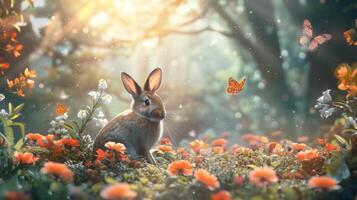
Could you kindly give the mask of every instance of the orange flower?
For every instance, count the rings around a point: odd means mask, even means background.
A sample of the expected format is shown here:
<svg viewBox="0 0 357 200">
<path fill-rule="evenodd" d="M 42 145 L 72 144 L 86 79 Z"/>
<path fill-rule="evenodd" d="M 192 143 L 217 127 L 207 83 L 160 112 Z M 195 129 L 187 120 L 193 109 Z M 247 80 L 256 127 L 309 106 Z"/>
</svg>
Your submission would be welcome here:
<svg viewBox="0 0 357 200">
<path fill-rule="evenodd" d="M 14 155 L 15 160 L 19 163 L 24 164 L 33 164 L 39 159 L 38 157 L 34 157 L 34 155 L 33 154 L 29 152 L 25 152 L 23 153 L 15 151 L 13 157 Z"/>
<path fill-rule="evenodd" d="M 106 152 L 101 149 L 97 149 L 96 154 L 97 152 L 97 156 L 96 160 L 101 161 L 106 158 L 110 157 L 110 153 Z"/>
<path fill-rule="evenodd" d="M 216 177 L 216 176 L 210 174 L 207 170 L 203 169 L 198 169 L 197 171 L 196 169 L 195 176 L 194 174 L 196 180 L 201 183 L 205 185 L 208 189 L 213 190 L 219 187 L 219 183 Z"/>
<path fill-rule="evenodd" d="M 61 178 L 62 180 L 67 181 L 72 181 L 73 179 L 73 173 L 67 166 L 67 165 L 60 163 L 50 162 L 46 162 L 41 170 L 42 173 L 47 174 L 52 174 L 57 176 Z"/>
<path fill-rule="evenodd" d="M 105 145 L 105 147 L 111 150 L 113 150 L 120 153 L 124 153 L 126 150 L 126 148 L 122 143 L 108 142 Z"/>
<path fill-rule="evenodd" d="M 327 140 L 322 138 L 317 138 L 316 141 L 319 145 L 324 146 L 327 144 Z"/>
<path fill-rule="evenodd" d="M 335 145 L 328 143 L 327 143 L 324 148 L 325 150 L 326 151 L 330 153 L 333 151 L 339 151 L 340 149 L 341 148 L 337 145 Z"/>
<path fill-rule="evenodd" d="M 53 143 L 54 135 L 50 134 L 46 135 L 41 137 L 43 138 L 37 140 L 37 145 L 43 148 L 53 148 Z"/>
<path fill-rule="evenodd" d="M 137 193 L 136 192 L 131 190 L 130 186 L 126 183 L 118 183 L 113 185 L 107 186 L 100 192 L 101 197 L 107 200 L 126 199 L 132 199 L 136 197 L 137 195 Z"/>
<path fill-rule="evenodd" d="M 262 144 L 260 143 L 264 143 L 265 144 L 269 142 L 269 139 L 267 137 L 263 136 L 259 136 L 249 133 L 244 134 L 242 137 L 241 137 L 243 141 L 247 142 L 248 144 L 253 146 L 258 145 L 258 146 Z"/>
<path fill-rule="evenodd" d="M 166 138 L 162 138 L 160 142 L 161 145 L 172 145 L 170 139 Z"/>
<path fill-rule="evenodd" d="M 266 147 L 266 151 L 269 153 L 276 153 L 282 150 L 282 146 L 277 142 L 271 142 L 269 143 L 268 143 Z"/>
<path fill-rule="evenodd" d="M 37 74 L 35 70 L 29 70 L 27 67 L 24 72 L 24 76 L 28 78 L 34 78 L 38 75 Z"/>
<path fill-rule="evenodd" d="M 309 138 L 308 136 L 299 136 L 297 139 L 298 142 L 308 142 Z"/>
<path fill-rule="evenodd" d="M 45 135 L 44 138 L 49 141 L 52 141 L 53 140 L 55 136 L 51 134 L 47 134 L 49 135 Z"/>
<path fill-rule="evenodd" d="M 308 182 L 308 187 L 311 188 L 316 188 L 329 190 L 338 189 L 339 187 L 336 180 L 330 177 L 326 176 L 313 176 L 315 177 L 311 177 Z"/>
<path fill-rule="evenodd" d="M 211 200 L 231 200 L 231 196 L 230 193 L 224 190 L 223 190 L 219 192 L 214 194 L 211 196 Z"/>
<path fill-rule="evenodd" d="M 169 164 L 168 167 L 167 171 L 169 175 L 173 176 L 174 175 L 185 175 L 187 176 L 192 175 L 193 167 L 191 163 L 189 161 L 185 160 L 177 160 L 179 161 L 175 161 Z"/>
<path fill-rule="evenodd" d="M 35 141 L 42 139 L 43 137 L 41 134 L 37 133 L 28 133 L 26 136 L 27 139 L 32 140 L 37 140 Z"/>
<path fill-rule="evenodd" d="M 228 143 L 226 139 L 222 138 L 220 138 L 213 140 L 211 143 L 212 146 L 222 146 L 222 147 L 226 145 Z"/>
<path fill-rule="evenodd" d="M 296 156 L 300 161 L 306 161 L 321 157 L 320 153 L 316 150 L 315 149 L 313 150 L 308 150 L 302 151 L 297 153 Z"/>
<path fill-rule="evenodd" d="M 36 77 L 36 75 L 35 71 L 31 70 L 30 71 L 27 67 L 24 72 L 19 74 L 17 78 L 16 76 L 13 80 L 7 80 L 7 82 L 8 88 L 14 90 L 13 92 L 17 94 L 19 96 L 25 96 L 23 92 L 32 88 L 33 88 L 34 84 L 34 80 L 30 79 L 31 78 Z"/>
<path fill-rule="evenodd" d="M 173 146 L 167 145 L 159 145 L 158 148 L 160 151 L 170 153 L 175 153 L 175 152 L 172 147 Z"/>
<path fill-rule="evenodd" d="M 292 143 L 292 147 L 297 151 L 301 151 L 305 149 L 306 148 L 306 144 L 302 143 Z"/>
<path fill-rule="evenodd" d="M 68 105 L 67 107 L 66 105 L 61 103 L 57 103 L 55 111 L 56 115 L 60 115 L 59 116 L 63 115 L 67 112 L 69 111 Z"/>
<path fill-rule="evenodd" d="M 348 92 L 347 98 L 348 97 L 352 97 L 356 96 L 357 90 L 357 64 L 354 64 L 352 68 L 347 64 L 345 63 L 341 63 L 336 69 L 336 73 L 335 71 L 336 76 L 339 81 L 338 89 L 343 90 Z"/>
<path fill-rule="evenodd" d="M 17 58 L 18 57 L 22 54 L 19 52 L 23 49 L 23 45 L 19 44 L 13 44 L 15 45 L 8 44 L 7 43 L 5 51 L 6 50 L 9 54 L 13 54 L 13 56 Z"/>
<path fill-rule="evenodd" d="M 181 147 L 180 147 L 176 149 L 178 150 L 177 151 L 182 157 L 183 158 L 185 159 L 188 158 L 190 154 L 189 153 L 185 148 Z"/>
<path fill-rule="evenodd" d="M 193 141 L 189 144 L 189 145 L 192 150 L 196 153 L 198 153 L 196 154 L 200 153 L 201 149 L 209 147 L 208 146 L 204 141 L 200 140 L 195 140 Z"/>
<path fill-rule="evenodd" d="M 234 179 L 234 184 L 238 185 L 242 185 L 244 182 L 244 177 L 242 176 L 236 176 Z"/>
<path fill-rule="evenodd" d="M 249 181 L 259 187 L 272 183 L 279 181 L 275 171 L 271 168 L 265 167 L 263 168 L 257 168 L 253 170 L 249 173 Z"/>
<path fill-rule="evenodd" d="M 357 37 L 356 30 L 352 28 L 352 29 L 347 30 L 343 33 L 344 39 L 345 37 L 346 43 L 348 43 L 349 45 L 353 45 L 357 46 Z"/>
<path fill-rule="evenodd" d="M 8 191 L 4 193 L 3 198 L 5 200 L 31 200 L 31 199 L 26 193 L 18 191 Z"/>
<path fill-rule="evenodd" d="M 65 145 L 72 147 L 76 147 L 80 146 L 79 141 L 77 139 L 69 138 L 64 138 L 60 140 L 60 144 L 61 142 L 64 146 Z"/>
<path fill-rule="evenodd" d="M 224 148 L 221 146 L 216 146 L 212 147 L 212 152 L 216 154 L 223 153 L 224 152 Z"/>
<path fill-rule="evenodd" d="M 1 61 L 0 62 L 0 68 L 1 70 L 5 70 L 9 68 L 10 67 L 9 63 L 5 63 Z"/>
</svg>

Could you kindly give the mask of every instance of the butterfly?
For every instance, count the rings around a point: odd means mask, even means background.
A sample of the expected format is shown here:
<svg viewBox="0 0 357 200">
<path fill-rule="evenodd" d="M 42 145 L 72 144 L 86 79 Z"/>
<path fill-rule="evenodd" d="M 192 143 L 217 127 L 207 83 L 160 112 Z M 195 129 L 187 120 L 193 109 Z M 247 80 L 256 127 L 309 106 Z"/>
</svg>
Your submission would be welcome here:
<svg viewBox="0 0 357 200">
<path fill-rule="evenodd" d="M 355 19 L 355 25 L 356 29 L 354 28 L 352 28 L 344 32 L 343 35 L 345 39 L 347 44 L 357 46 L 357 30 L 356 32 L 357 26 L 357 19 Z"/>
<path fill-rule="evenodd" d="M 244 78 L 239 81 L 237 81 L 231 77 L 230 76 L 227 83 L 227 87 L 226 92 L 230 95 L 232 95 L 239 94 L 244 88 L 246 80 L 246 78 Z"/>
<path fill-rule="evenodd" d="M 66 105 L 65 105 L 61 103 L 58 103 L 56 106 L 56 114 L 59 115 L 63 115 L 70 110 L 69 109 Z"/>
<path fill-rule="evenodd" d="M 332 38 L 332 35 L 330 34 L 322 34 L 315 37 L 313 37 L 313 31 L 311 23 L 308 19 L 305 19 L 303 22 L 303 26 L 302 35 L 299 39 L 299 41 L 300 45 L 304 46 L 308 46 L 308 50 L 311 52 L 315 51 L 319 45 L 320 45 L 328 41 Z"/>
</svg>

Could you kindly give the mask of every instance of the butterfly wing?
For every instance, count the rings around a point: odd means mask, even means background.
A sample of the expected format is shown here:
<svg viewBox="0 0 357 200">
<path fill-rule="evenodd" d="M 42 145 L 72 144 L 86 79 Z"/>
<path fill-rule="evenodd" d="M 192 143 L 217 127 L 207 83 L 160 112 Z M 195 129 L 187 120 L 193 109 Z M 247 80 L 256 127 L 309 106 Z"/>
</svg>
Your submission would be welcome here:
<svg viewBox="0 0 357 200">
<path fill-rule="evenodd" d="M 330 40 L 331 38 L 332 40 L 332 35 L 330 34 L 323 34 L 318 36 L 317 36 L 312 40 L 315 40 L 318 44 L 322 44 Z"/>
<path fill-rule="evenodd" d="M 320 45 L 328 41 L 332 38 L 332 35 L 330 34 L 324 34 L 317 36 L 311 40 L 311 41 L 308 48 L 310 52 L 311 51 L 315 51 L 319 45 Z"/>
<path fill-rule="evenodd" d="M 309 43 L 308 49 L 311 53 L 312 52 L 316 50 L 318 46 L 318 42 L 314 40 L 310 40 L 312 41 Z"/>
<path fill-rule="evenodd" d="M 305 35 L 302 35 L 299 39 L 299 44 L 301 45 L 305 45 L 309 43 L 310 42 L 310 38 Z"/>
<path fill-rule="evenodd" d="M 239 81 L 237 81 L 231 77 L 228 80 L 228 82 L 226 92 L 231 95 L 237 94 L 241 92 L 244 88 L 244 87 L 246 80 L 245 78 L 244 78 L 238 82 Z"/>
<path fill-rule="evenodd" d="M 313 36 L 313 31 L 311 23 L 308 19 L 306 19 L 303 21 L 302 34 L 299 39 L 299 44 L 303 46 L 309 44 L 309 43 Z"/>
<path fill-rule="evenodd" d="M 303 22 L 303 34 L 309 38 L 310 40 L 313 36 L 313 31 L 311 22 L 307 19 L 306 18 Z"/>
</svg>

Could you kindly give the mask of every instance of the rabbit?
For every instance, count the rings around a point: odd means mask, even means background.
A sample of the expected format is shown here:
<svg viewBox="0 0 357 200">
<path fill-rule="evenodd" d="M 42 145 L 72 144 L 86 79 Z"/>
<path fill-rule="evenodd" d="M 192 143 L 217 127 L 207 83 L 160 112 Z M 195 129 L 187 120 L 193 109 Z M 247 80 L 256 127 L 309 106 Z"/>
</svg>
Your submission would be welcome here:
<svg viewBox="0 0 357 200">
<path fill-rule="evenodd" d="M 131 157 L 137 158 L 138 157 L 143 157 L 151 164 L 156 164 L 156 161 L 150 151 L 153 146 L 159 141 L 162 136 L 163 124 L 163 119 L 165 118 L 166 112 L 162 99 L 155 93 L 160 87 L 162 79 L 162 70 L 159 68 L 155 68 L 149 75 L 146 81 L 143 90 L 131 76 L 124 72 L 121 73 L 121 79 L 127 92 L 130 93 L 133 99 L 130 109 L 123 112 L 118 115 L 110 121 L 100 130 L 95 139 L 93 147 L 93 155 L 95 155 L 97 149 L 105 149 L 104 144 L 110 141 L 124 144 L 126 148 L 126 154 Z"/>
</svg>

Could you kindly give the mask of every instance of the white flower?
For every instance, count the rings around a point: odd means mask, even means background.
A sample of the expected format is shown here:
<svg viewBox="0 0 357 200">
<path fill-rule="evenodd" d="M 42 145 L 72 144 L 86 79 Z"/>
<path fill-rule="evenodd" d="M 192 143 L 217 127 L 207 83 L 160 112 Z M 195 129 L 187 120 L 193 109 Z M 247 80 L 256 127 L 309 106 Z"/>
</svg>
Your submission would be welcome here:
<svg viewBox="0 0 357 200">
<path fill-rule="evenodd" d="M 60 126 L 63 126 L 65 122 L 63 121 L 65 120 L 59 120 L 58 123 Z"/>
<path fill-rule="evenodd" d="M 103 96 L 102 99 L 103 103 L 105 104 L 109 104 L 111 102 L 112 98 L 109 94 L 107 94 Z"/>
<path fill-rule="evenodd" d="M 327 118 L 331 116 L 337 109 L 333 107 L 330 108 L 326 107 L 325 108 L 320 110 L 320 114 L 322 118 Z"/>
<path fill-rule="evenodd" d="M 5 99 L 5 95 L 1 93 L 0 94 L 0 102 L 4 100 Z"/>
<path fill-rule="evenodd" d="M 103 112 L 101 111 L 99 111 L 97 115 L 98 118 L 104 118 L 105 116 Z"/>
<path fill-rule="evenodd" d="M 98 93 L 94 91 L 91 91 L 87 94 L 90 96 L 94 99 L 96 100 L 99 95 Z"/>
<path fill-rule="evenodd" d="M 78 118 L 83 119 L 87 116 L 87 111 L 85 110 L 80 110 L 77 115 Z"/>
<path fill-rule="evenodd" d="M 108 86 L 106 80 L 102 79 L 99 80 L 98 88 L 101 90 L 105 90 Z"/>
<path fill-rule="evenodd" d="M 324 104 L 326 104 L 332 101 L 332 99 L 330 93 L 331 90 L 329 89 L 327 90 L 322 93 L 323 95 L 317 99 L 318 102 Z"/>
<path fill-rule="evenodd" d="M 55 126 L 56 125 L 56 121 L 52 120 L 50 123 L 51 126 Z"/>
<path fill-rule="evenodd" d="M 7 111 L 3 109 L 1 109 L 0 114 L 1 116 L 6 118 L 8 115 Z"/>
<path fill-rule="evenodd" d="M 346 127 L 350 127 L 351 126 L 355 127 L 357 124 L 357 117 L 355 120 L 353 117 L 349 116 L 350 117 L 346 117 Z"/>
<path fill-rule="evenodd" d="M 97 123 L 96 124 L 97 126 L 101 126 L 101 127 L 105 126 L 108 122 L 108 120 L 104 118 L 96 118 Z"/>
<path fill-rule="evenodd" d="M 68 118 L 68 113 L 66 111 L 62 117 L 63 117 L 63 120 L 67 120 Z"/>
</svg>

